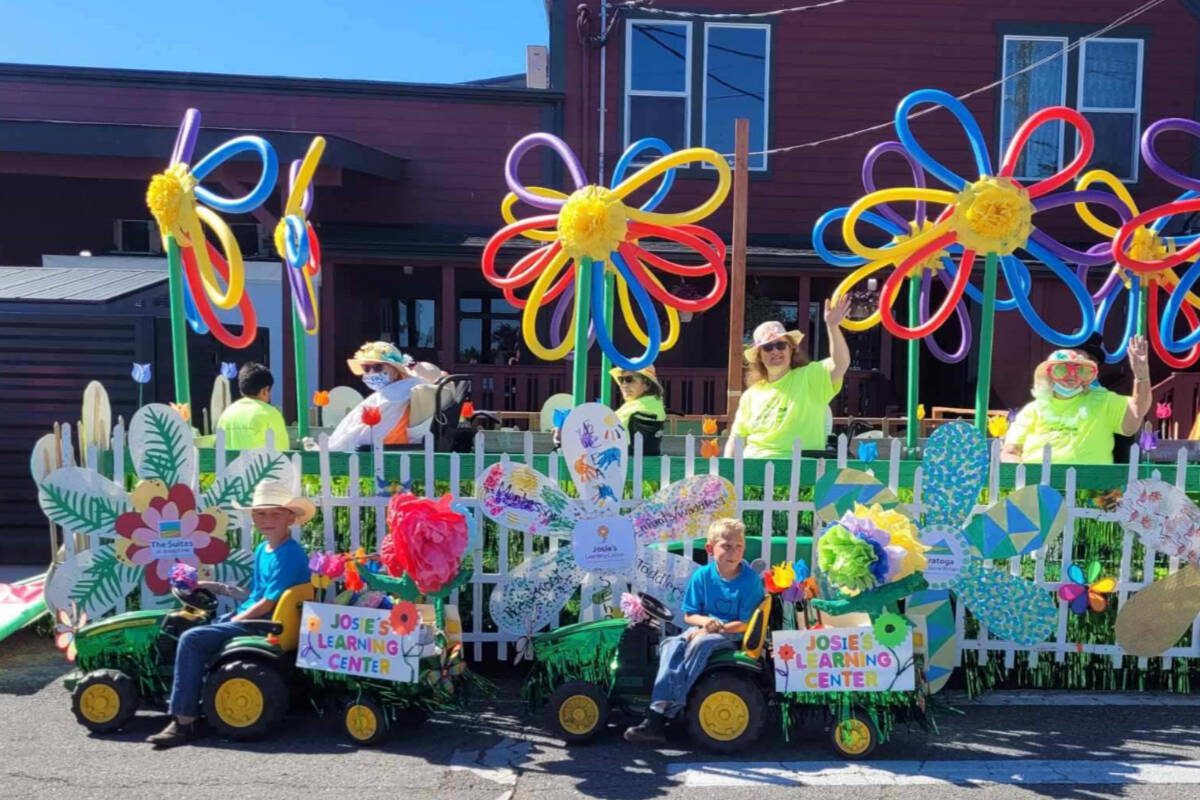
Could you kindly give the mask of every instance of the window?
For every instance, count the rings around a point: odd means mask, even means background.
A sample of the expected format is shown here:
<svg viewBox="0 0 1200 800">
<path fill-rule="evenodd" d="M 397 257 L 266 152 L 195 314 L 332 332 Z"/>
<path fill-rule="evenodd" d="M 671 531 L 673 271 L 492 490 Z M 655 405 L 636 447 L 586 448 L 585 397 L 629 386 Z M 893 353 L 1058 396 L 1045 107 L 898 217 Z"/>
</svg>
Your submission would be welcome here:
<svg viewBox="0 0 1200 800">
<path fill-rule="evenodd" d="M 626 22 L 624 137 L 626 145 L 643 137 L 658 137 L 677 150 L 697 142 L 723 153 L 733 152 L 733 121 L 741 116 L 750 119 L 750 170 L 765 171 L 768 136 L 770 69 L 770 25 L 755 24 L 667 22 L 633 19 Z M 693 95 L 701 97 L 698 105 L 692 102 Z"/>
<path fill-rule="evenodd" d="M 519 336 L 521 311 L 502 298 L 494 297 L 461 297 L 459 301 L 459 320 L 458 359 L 469 363 L 507 364 L 511 358 L 519 358 Z"/>
<path fill-rule="evenodd" d="M 401 350 L 418 349 L 435 349 L 437 324 L 436 319 L 436 301 L 432 299 L 400 299 L 397 304 L 397 316 L 396 341 Z"/>
<path fill-rule="evenodd" d="M 732 153 L 734 149 L 734 121 L 738 118 L 750 119 L 749 169 L 762 170 L 766 168 L 766 140 L 768 101 L 769 27 L 764 25 L 707 24 L 705 28 L 705 47 L 703 125 L 703 144 L 721 153 Z"/>
<path fill-rule="evenodd" d="M 1089 167 L 1108 169 L 1124 181 L 1136 182 L 1138 173 L 1138 143 L 1144 42 L 1140 39 L 1098 38 L 1084 41 L 1075 53 L 1066 53 L 1069 37 L 1008 35 L 1003 38 L 1003 74 L 1015 76 L 1004 82 L 1000 114 L 1001 154 L 1006 149 L 1020 123 L 1037 110 L 1054 105 L 1069 105 L 1068 98 L 1073 98 L 1075 107 L 1089 120 L 1095 133 L 1096 147 Z M 1025 148 L 1015 172 L 1016 178 L 1029 180 L 1045 177 L 1059 170 L 1076 145 L 1073 136 L 1068 140 L 1061 122 L 1040 127 Z"/>
<path fill-rule="evenodd" d="M 117 219 L 114 224 L 114 234 L 115 252 L 145 254 L 161 252 L 161 242 L 155 222 L 151 220 Z"/>
</svg>

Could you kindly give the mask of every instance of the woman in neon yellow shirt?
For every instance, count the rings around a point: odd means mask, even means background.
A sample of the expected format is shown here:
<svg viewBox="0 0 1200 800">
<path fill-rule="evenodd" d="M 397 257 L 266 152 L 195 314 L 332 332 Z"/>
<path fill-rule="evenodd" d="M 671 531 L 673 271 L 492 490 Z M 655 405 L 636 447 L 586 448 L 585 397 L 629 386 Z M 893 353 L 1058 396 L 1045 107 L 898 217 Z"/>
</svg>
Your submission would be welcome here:
<svg viewBox="0 0 1200 800">
<path fill-rule="evenodd" d="M 1113 464 L 1114 433 L 1130 436 L 1136 433 L 1150 406 L 1151 400 L 1146 340 L 1135 336 L 1128 346 L 1128 358 L 1134 374 L 1134 392 L 1132 397 L 1122 396 L 1102 388 L 1095 382 L 1099 369 L 1097 360 L 1084 349 L 1064 349 L 1055 351 L 1035 369 L 1032 401 L 1021 410 L 1007 433 L 1001 456 L 1002 460 L 1010 462 L 1041 463 L 1045 446 L 1051 447 L 1051 463 L 1074 464 Z"/>
<path fill-rule="evenodd" d="M 614 412 L 624 427 L 628 428 L 630 418 L 635 412 L 647 415 L 658 421 L 665 421 L 666 415 L 662 397 L 662 388 L 657 379 L 655 368 L 651 365 L 635 372 L 617 367 L 611 369 L 610 374 L 617 383 L 624 403 Z"/>
<path fill-rule="evenodd" d="M 849 349 L 840 327 L 849 310 L 849 297 L 844 297 L 836 304 L 825 303 L 824 314 L 830 345 L 831 358 L 812 363 L 801 345 L 803 334 L 798 330 L 786 331 L 782 323 L 775 321 L 763 323 L 755 329 L 752 347 L 744 350 L 748 366 L 747 387 L 741 397 L 724 452 L 727 458 L 734 454 L 734 437 L 745 439 L 744 457 L 757 458 L 791 458 L 794 442 L 799 440 L 801 449 L 809 450 L 824 449 L 826 411 L 830 402 L 840 389 L 850 362 Z"/>
</svg>

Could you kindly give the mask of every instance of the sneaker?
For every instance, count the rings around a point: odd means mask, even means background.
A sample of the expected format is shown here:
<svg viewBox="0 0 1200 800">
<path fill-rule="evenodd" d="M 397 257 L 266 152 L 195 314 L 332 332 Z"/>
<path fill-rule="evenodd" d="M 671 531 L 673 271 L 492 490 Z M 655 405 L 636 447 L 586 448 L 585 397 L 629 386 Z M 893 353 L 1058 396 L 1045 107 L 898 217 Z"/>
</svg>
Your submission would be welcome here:
<svg viewBox="0 0 1200 800">
<path fill-rule="evenodd" d="M 656 712 L 650 711 L 642 722 L 635 726 L 627 728 L 624 734 L 624 739 L 629 742 L 640 743 L 664 743 L 666 739 L 665 731 L 666 717 Z"/>
<path fill-rule="evenodd" d="M 199 737 L 199 728 L 197 720 L 186 724 L 173 720 L 160 732 L 150 736 L 145 740 L 153 745 L 155 749 L 167 749 L 188 743 Z"/>
</svg>

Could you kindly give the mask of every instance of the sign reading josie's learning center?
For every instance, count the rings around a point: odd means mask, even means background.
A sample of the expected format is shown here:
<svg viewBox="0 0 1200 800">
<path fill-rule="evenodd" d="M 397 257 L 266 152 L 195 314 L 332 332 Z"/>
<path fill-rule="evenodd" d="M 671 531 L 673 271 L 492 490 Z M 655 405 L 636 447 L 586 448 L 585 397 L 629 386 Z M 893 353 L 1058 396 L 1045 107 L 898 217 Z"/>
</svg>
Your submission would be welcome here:
<svg viewBox="0 0 1200 800">
<path fill-rule="evenodd" d="M 912 690 L 915 686 L 912 631 L 907 629 L 899 641 L 883 644 L 872 628 L 864 627 L 792 631 L 773 631 L 772 636 L 777 692 L 874 692 Z"/>
<path fill-rule="evenodd" d="M 402 603 L 389 610 L 306 602 L 303 606 L 297 664 L 303 668 L 399 682 L 416 682 L 422 651 L 420 617 L 415 605 Z"/>
</svg>

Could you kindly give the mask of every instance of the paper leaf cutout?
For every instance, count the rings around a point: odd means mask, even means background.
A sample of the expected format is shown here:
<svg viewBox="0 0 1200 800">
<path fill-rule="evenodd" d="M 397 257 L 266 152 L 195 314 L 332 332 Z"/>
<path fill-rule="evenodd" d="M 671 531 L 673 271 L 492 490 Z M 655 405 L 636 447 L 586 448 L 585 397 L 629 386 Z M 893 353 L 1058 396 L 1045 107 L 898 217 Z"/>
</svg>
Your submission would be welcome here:
<svg viewBox="0 0 1200 800">
<path fill-rule="evenodd" d="M 526 531 L 533 534 L 570 533 L 578 520 L 584 517 L 583 506 L 567 495 L 547 478 L 526 465 L 511 463 L 495 464 L 481 472 L 476 481 L 476 495 L 486 516 L 502 525 Z"/>
<path fill-rule="evenodd" d="M 1054 632 L 1057 622 L 1057 608 L 1052 594 L 1031 582 L 990 566 L 981 561 L 972 561 L 966 566 L 962 578 L 954 584 L 953 589 L 961 601 L 965 603 L 975 617 L 998 637 L 1026 646 L 1033 646 L 1045 640 Z"/>
<path fill-rule="evenodd" d="M 172 408 L 161 404 L 151 404 L 143 407 L 136 413 L 131 421 L 129 432 L 129 448 L 137 475 L 144 479 L 157 479 L 169 486 L 178 483 L 193 484 L 196 470 L 191 427 Z"/>
<path fill-rule="evenodd" d="M 501 632 L 516 636 L 527 636 L 557 621 L 560 611 L 579 586 L 585 574 L 576 564 L 571 547 L 561 547 L 557 550 L 538 555 L 520 564 L 499 582 L 490 596 L 489 607 L 492 618 Z"/>
<path fill-rule="evenodd" d="M 1189 565 L 1139 591 L 1121 604 L 1115 624 L 1115 640 L 1127 653 L 1137 656 L 1152 657 L 1159 656 L 1176 644 L 1188 631 L 1200 611 L 1200 569 Z"/>
<path fill-rule="evenodd" d="M 615 513 L 624 491 L 628 452 L 627 433 L 611 409 L 599 403 L 586 403 L 573 409 L 562 426 L 561 438 L 563 455 L 583 503 L 598 511 Z"/>
<path fill-rule="evenodd" d="M 711 522 L 716 518 L 733 516 L 736 511 L 736 500 L 733 486 L 728 480 L 715 475 L 701 475 L 680 481 L 663 488 L 636 508 L 630 516 L 638 541 L 643 544 L 704 537 Z"/>
<path fill-rule="evenodd" d="M 931 589 L 917 592 L 910 596 L 905 603 L 905 615 L 911 619 L 924 618 L 927 638 L 925 672 L 930 694 L 936 693 L 945 686 L 959 662 L 959 657 L 955 615 L 948 590 L 943 589 Z"/>
<path fill-rule="evenodd" d="M 1061 532 L 1066 522 L 1066 508 L 1060 493 L 1051 487 L 1039 485 L 1016 490 L 992 506 L 983 514 L 975 516 L 963 532 L 975 552 L 986 559 L 1001 559 L 1026 554 L 1041 547 L 1048 538 Z"/>
<path fill-rule="evenodd" d="M 111 443 L 112 417 L 109 397 L 103 385 L 98 381 L 91 381 L 84 390 L 81 420 L 82 428 L 81 454 L 86 452 L 88 446 L 94 446 L 100 449 L 108 449 Z"/>
<path fill-rule="evenodd" d="M 114 524 L 117 517 L 130 509 L 126 493 L 121 487 L 92 470 L 79 467 L 65 467 L 50 474 L 38 487 L 38 498 L 40 506 L 49 519 L 72 533 L 110 537 L 115 536 Z M 88 612 L 93 619 L 97 616 Z"/>
<path fill-rule="evenodd" d="M 684 628 L 682 604 L 688 580 L 699 566 L 690 557 L 682 556 L 656 549 L 642 548 L 638 551 L 637 559 L 630 580 L 634 592 L 644 592 L 658 599 L 674 612 L 676 622 Z"/>
<path fill-rule="evenodd" d="M 837 520 L 846 512 L 852 510 L 855 504 L 869 505 L 878 504 L 887 510 L 900 504 L 895 495 L 873 475 L 859 470 L 846 468 L 836 472 L 827 472 L 817 483 L 814 490 L 814 500 L 817 516 L 823 523 L 831 523 Z"/>
<path fill-rule="evenodd" d="M 1200 511 L 1185 494 L 1171 484 L 1158 480 L 1141 480 L 1132 482 L 1128 485 L 1117 511 L 1118 519 L 1126 529 L 1135 532 L 1147 547 L 1200 566 Z"/>
<path fill-rule="evenodd" d="M 217 582 L 230 583 L 248 587 L 253 573 L 253 556 L 251 552 L 243 550 L 234 550 L 221 562 L 214 567 L 214 577 Z"/>
<path fill-rule="evenodd" d="M 254 488 L 263 480 L 277 480 L 289 486 L 296 485 L 296 475 L 289 458 L 277 452 L 262 449 L 243 452 L 226 467 L 225 473 L 212 484 L 201 496 L 200 508 L 217 506 L 230 514 L 237 509 L 234 504 L 248 505 L 252 499 Z"/>
<path fill-rule="evenodd" d="M 38 439 L 31 454 L 30 465 L 30 471 L 35 483 L 40 483 L 56 470 L 62 467 L 75 465 L 73 449 L 68 451 L 68 460 L 64 463 L 60 464 L 62 457 L 60 442 L 53 433 L 47 433 Z"/>
<path fill-rule="evenodd" d="M 926 446 L 921 469 L 923 476 L 922 503 L 924 507 L 924 526 L 941 525 L 961 526 L 971 512 L 986 481 L 989 463 L 986 439 L 972 426 L 960 420 L 940 426 L 932 435 Z"/>
<path fill-rule="evenodd" d="M 72 602 L 91 619 L 97 619 L 115 608 L 118 601 L 137 587 L 142 575 L 142 569 L 122 564 L 117 558 L 112 544 L 108 544 L 99 548 L 80 551 L 53 568 L 46 584 L 45 595 L 47 605 L 55 611 L 71 608 Z"/>
</svg>

